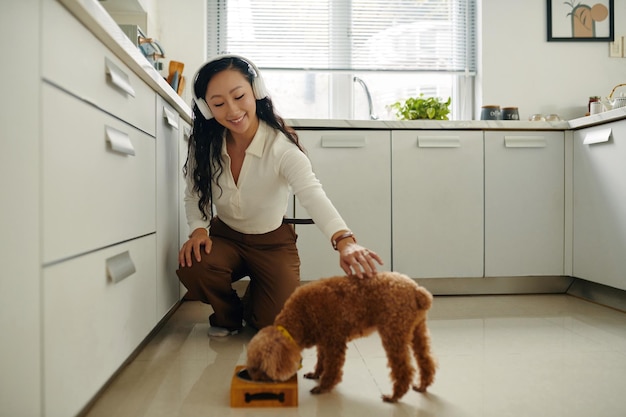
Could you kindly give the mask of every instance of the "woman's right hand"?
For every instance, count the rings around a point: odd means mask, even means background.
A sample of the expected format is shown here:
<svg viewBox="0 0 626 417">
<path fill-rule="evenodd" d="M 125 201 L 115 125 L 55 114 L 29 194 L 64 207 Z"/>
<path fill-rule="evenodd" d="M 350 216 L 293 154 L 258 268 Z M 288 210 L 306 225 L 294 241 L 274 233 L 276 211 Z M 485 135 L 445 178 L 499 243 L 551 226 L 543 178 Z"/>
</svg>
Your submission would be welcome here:
<svg viewBox="0 0 626 417">
<path fill-rule="evenodd" d="M 201 261 L 201 249 L 204 245 L 204 253 L 209 254 L 212 247 L 212 241 L 209 236 L 206 228 L 198 228 L 193 231 L 189 239 L 182 246 L 179 252 L 179 263 L 181 267 L 190 266 L 192 265 L 192 255 L 198 263 Z"/>
</svg>

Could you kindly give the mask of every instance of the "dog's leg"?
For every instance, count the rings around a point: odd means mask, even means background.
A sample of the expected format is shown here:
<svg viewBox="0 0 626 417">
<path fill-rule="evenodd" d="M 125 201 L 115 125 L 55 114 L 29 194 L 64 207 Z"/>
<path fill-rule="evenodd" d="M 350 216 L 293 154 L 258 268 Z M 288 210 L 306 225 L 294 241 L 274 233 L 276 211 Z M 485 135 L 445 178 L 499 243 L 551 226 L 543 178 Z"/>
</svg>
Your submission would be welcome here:
<svg viewBox="0 0 626 417">
<path fill-rule="evenodd" d="M 345 359 L 345 355 L 347 347 L 346 341 L 341 341 L 343 342 L 324 345 L 318 345 L 318 363 L 315 370 L 321 369 L 320 378 L 318 386 L 314 387 L 310 392 L 314 394 L 319 394 L 331 391 L 333 387 L 341 381 Z"/>
<path fill-rule="evenodd" d="M 426 320 L 421 320 L 415 327 L 413 331 L 412 347 L 419 371 L 420 375 L 420 381 L 419 385 L 414 385 L 413 389 L 419 392 L 425 392 L 428 386 L 429 386 L 433 383 L 436 369 L 436 362 L 431 353 L 430 338 L 426 324 Z"/>
<path fill-rule="evenodd" d="M 317 350 L 317 362 L 315 366 L 314 370 L 315 371 L 304 374 L 304 377 L 308 379 L 319 379 L 320 376 L 323 372 L 324 357 L 323 356 L 323 350 L 318 347 Z"/>
<path fill-rule="evenodd" d="M 382 397 L 384 402 L 397 402 L 409 389 L 413 377 L 414 369 L 411 363 L 410 356 L 409 345 L 411 336 L 405 327 L 395 326 L 390 326 L 379 329 L 379 331 L 388 360 L 388 365 L 391 369 L 391 377 L 393 381 L 393 395 L 383 395 Z"/>
</svg>

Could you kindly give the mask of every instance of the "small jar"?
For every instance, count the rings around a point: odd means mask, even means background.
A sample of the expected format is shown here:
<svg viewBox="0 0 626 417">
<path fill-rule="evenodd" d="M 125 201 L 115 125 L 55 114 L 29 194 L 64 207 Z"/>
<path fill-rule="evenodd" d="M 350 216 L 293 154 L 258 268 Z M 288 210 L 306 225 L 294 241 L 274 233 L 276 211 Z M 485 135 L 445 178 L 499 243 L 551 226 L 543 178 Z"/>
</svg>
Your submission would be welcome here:
<svg viewBox="0 0 626 417">
<path fill-rule="evenodd" d="M 600 96 L 591 96 L 589 97 L 588 108 L 588 113 L 592 112 L 591 111 L 591 103 L 600 101 Z"/>
</svg>

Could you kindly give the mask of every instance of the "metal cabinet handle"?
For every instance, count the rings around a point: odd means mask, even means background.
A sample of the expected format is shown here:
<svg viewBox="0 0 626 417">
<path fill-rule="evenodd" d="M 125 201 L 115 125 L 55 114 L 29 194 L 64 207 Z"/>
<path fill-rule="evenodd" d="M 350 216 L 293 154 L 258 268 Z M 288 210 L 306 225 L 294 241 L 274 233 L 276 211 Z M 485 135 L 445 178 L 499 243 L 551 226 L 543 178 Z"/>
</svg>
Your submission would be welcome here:
<svg viewBox="0 0 626 417">
<path fill-rule="evenodd" d="M 504 142 L 506 148 L 542 148 L 547 146 L 545 137 L 541 136 L 504 136 Z"/>
<path fill-rule="evenodd" d="M 417 140 L 417 146 L 421 148 L 457 148 L 461 146 L 459 136 L 438 136 L 418 135 Z"/>
<path fill-rule="evenodd" d="M 366 138 L 363 136 L 347 136 L 339 135 L 335 136 L 327 135 L 321 137 L 321 146 L 324 148 L 360 148 L 366 146 Z"/>
<path fill-rule="evenodd" d="M 136 269 L 134 264 L 130 256 L 129 250 L 109 258 L 105 260 L 106 264 L 107 274 L 115 284 L 135 273 Z"/>
<path fill-rule="evenodd" d="M 128 94 L 134 97 L 136 94 L 130 82 L 129 76 L 121 69 L 112 62 L 112 61 L 105 57 L 105 62 L 106 74 L 110 76 L 111 82 L 116 86 Z"/>
<path fill-rule="evenodd" d="M 604 129 L 591 131 L 586 133 L 583 142 L 583 144 L 589 145 L 609 142 L 611 137 L 612 132 L 612 128 L 606 128 Z"/>
<path fill-rule="evenodd" d="M 168 110 L 168 108 L 164 106 L 163 109 L 163 114 L 164 118 L 171 127 L 175 129 L 178 129 L 178 119 L 177 115 L 172 112 Z"/>
<path fill-rule="evenodd" d="M 112 150 L 121 153 L 128 155 L 135 156 L 135 150 L 130 139 L 129 135 L 123 132 L 113 128 L 109 126 L 105 126 L 106 141 L 110 144 Z"/>
</svg>

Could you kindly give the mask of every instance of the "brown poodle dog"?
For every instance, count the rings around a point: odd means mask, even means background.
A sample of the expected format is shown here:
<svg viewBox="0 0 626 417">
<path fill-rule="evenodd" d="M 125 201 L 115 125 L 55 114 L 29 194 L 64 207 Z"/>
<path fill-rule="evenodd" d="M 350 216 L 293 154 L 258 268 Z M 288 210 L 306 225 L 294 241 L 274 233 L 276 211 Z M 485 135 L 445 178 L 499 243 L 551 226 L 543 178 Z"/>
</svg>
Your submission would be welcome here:
<svg viewBox="0 0 626 417">
<path fill-rule="evenodd" d="M 432 303 L 432 295 L 425 289 L 403 274 L 392 272 L 381 272 L 370 278 L 342 277 L 327 278 L 303 285 L 292 294 L 275 320 L 274 325 L 263 328 L 249 341 L 247 356 L 247 370 L 253 380 L 286 381 L 296 373 L 300 366 L 302 349 L 317 346 L 317 363 L 313 372 L 303 375 L 307 378 L 319 380 L 319 385 L 310 391 L 315 394 L 327 392 L 340 382 L 348 341 L 368 334 L 375 330 L 379 332 L 387 356 L 393 382 L 393 395 L 382 395 L 385 402 L 397 402 L 410 388 L 414 374 L 409 347 L 412 348 L 420 372 L 420 383 L 412 388 L 423 393 L 434 380 L 436 364 L 430 352 L 430 339 L 426 323 L 426 314 Z"/>
</svg>

